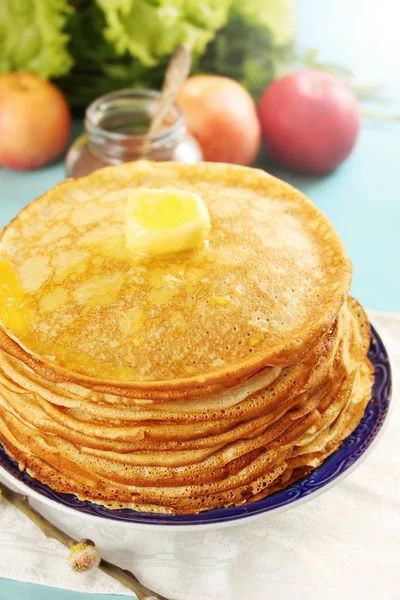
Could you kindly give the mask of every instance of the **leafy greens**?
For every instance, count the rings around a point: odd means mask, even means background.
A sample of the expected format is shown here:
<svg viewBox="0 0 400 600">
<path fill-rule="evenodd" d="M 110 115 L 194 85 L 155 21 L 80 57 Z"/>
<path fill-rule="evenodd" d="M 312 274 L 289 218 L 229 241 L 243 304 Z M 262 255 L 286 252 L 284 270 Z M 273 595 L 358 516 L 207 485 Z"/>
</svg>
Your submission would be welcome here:
<svg viewBox="0 0 400 600">
<path fill-rule="evenodd" d="M 53 78 L 64 91 L 73 106 L 85 106 L 96 97 L 106 92 L 127 87 L 159 87 L 169 59 L 176 46 L 183 41 L 189 44 L 194 58 L 194 72 L 206 72 L 230 76 L 240 81 L 256 96 L 277 73 L 294 34 L 294 15 L 293 0 L 69 0 L 0 0 L 0 73 L 15 70 L 32 71 L 45 78 Z"/>
</svg>

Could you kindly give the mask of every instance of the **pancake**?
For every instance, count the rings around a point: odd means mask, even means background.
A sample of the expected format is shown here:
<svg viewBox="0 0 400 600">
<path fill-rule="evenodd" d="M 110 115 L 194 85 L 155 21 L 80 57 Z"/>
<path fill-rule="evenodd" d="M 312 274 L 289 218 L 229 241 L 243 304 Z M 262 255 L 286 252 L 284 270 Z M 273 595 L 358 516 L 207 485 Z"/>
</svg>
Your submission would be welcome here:
<svg viewBox="0 0 400 600">
<path fill-rule="evenodd" d="M 26 390 L 21 384 L 8 386 L 4 378 L 0 408 L 0 439 L 7 449 L 30 473 L 59 491 L 76 494 L 80 498 L 103 503 L 113 508 L 129 507 L 138 510 L 185 513 L 249 501 L 277 490 L 278 482 L 285 483 L 313 468 L 338 447 L 344 436 L 358 424 L 371 392 L 372 381 L 365 345 L 354 343 L 359 336 L 368 338 L 368 332 L 360 334 L 366 318 L 360 306 L 351 300 L 341 309 L 336 326 L 302 366 L 302 376 L 298 364 L 284 369 L 264 387 L 254 391 L 261 378 L 256 376 L 229 391 L 239 407 L 251 400 L 258 409 L 255 414 L 238 409 L 236 419 L 230 420 L 212 408 L 217 396 L 201 397 L 198 420 L 181 420 L 179 411 L 167 410 L 164 403 L 144 409 L 131 400 L 131 406 L 123 405 L 124 418 L 107 412 L 102 419 L 92 410 L 63 407 L 44 399 L 39 393 Z M 193 416 L 197 401 L 191 398 L 192 410 L 183 414 Z M 210 404 L 207 420 L 203 416 L 207 400 Z M 111 408 L 96 401 L 95 409 Z M 351 347 L 358 350 L 349 355 Z M 243 393 L 247 384 L 249 394 Z"/>
<path fill-rule="evenodd" d="M 102 170 L 80 180 L 64 182 L 31 204 L 2 233 L 0 249 L 0 442 L 21 468 L 55 490 L 114 509 L 129 508 L 137 511 L 182 514 L 253 502 L 287 486 L 321 464 L 357 426 L 371 396 L 373 377 L 367 355 L 370 338 L 368 319 L 359 303 L 348 295 L 351 267 L 341 242 L 326 218 L 300 193 L 259 170 L 215 164 L 193 166 L 138 162 Z M 123 211 L 130 190 L 144 185 L 148 188 L 180 189 L 201 194 L 211 215 L 211 232 L 203 247 L 160 258 L 131 255 L 124 246 Z"/>
<path fill-rule="evenodd" d="M 110 391 L 128 388 L 148 397 L 158 397 L 161 390 L 173 396 L 174 390 L 183 389 L 185 398 L 207 385 L 219 390 L 267 366 L 291 365 L 302 359 L 333 324 L 350 287 L 351 266 L 340 240 L 329 221 L 300 192 L 261 171 L 218 164 L 189 165 L 137 163 L 104 169 L 80 180 L 63 182 L 32 203 L 6 228 L 0 241 L 0 272 L 3 282 L 0 312 L 1 345 L 7 353 L 18 352 L 18 357 L 43 376 L 57 381 L 65 379 Z M 126 249 L 123 226 L 125 204 L 130 191 L 143 184 L 148 188 L 176 188 L 200 194 L 210 212 L 212 227 L 207 244 L 195 250 L 161 258 L 135 256 Z M 19 346 L 11 348 L 9 338 Z"/>
</svg>

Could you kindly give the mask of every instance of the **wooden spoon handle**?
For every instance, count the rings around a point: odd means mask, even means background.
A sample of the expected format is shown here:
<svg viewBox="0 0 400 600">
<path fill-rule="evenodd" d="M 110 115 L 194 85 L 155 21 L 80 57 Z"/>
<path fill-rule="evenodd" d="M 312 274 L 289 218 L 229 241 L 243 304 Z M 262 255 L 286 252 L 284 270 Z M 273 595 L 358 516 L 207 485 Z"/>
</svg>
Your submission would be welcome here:
<svg viewBox="0 0 400 600">
<path fill-rule="evenodd" d="M 157 132 L 161 126 L 173 103 L 179 91 L 189 74 L 192 60 L 191 53 L 187 44 L 180 44 L 176 49 L 170 61 L 166 71 L 160 96 L 157 109 L 152 118 L 148 132 L 150 134 Z"/>
</svg>

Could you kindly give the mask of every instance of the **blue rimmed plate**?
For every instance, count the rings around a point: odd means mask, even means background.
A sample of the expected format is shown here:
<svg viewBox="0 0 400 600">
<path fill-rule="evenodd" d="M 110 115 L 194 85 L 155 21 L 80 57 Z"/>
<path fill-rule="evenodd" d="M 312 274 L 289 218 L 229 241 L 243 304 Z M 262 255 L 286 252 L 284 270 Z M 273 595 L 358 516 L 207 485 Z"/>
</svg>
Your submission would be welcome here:
<svg viewBox="0 0 400 600">
<path fill-rule="evenodd" d="M 383 343 L 376 330 L 372 327 L 369 357 L 374 367 L 375 375 L 372 397 L 366 409 L 364 417 L 355 431 L 345 439 L 340 448 L 321 465 L 307 476 L 286 488 L 264 499 L 248 505 L 213 510 L 194 515 L 165 515 L 149 513 L 140 513 L 129 509 L 111 510 L 103 506 L 79 500 L 72 494 L 57 493 L 25 472 L 20 472 L 17 463 L 11 459 L 0 444 L 0 472 L 3 476 L 26 494 L 52 506 L 75 515 L 79 513 L 91 520 L 105 519 L 109 521 L 139 528 L 164 529 L 198 529 L 203 527 L 214 528 L 237 524 L 244 520 L 255 518 L 270 512 L 282 512 L 307 501 L 327 490 L 349 474 L 356 468 L 372 449 L 383 431 L 383 425 L 389 412 L 392 387 L 392 379 L 389 358 Z"/>
</svg>

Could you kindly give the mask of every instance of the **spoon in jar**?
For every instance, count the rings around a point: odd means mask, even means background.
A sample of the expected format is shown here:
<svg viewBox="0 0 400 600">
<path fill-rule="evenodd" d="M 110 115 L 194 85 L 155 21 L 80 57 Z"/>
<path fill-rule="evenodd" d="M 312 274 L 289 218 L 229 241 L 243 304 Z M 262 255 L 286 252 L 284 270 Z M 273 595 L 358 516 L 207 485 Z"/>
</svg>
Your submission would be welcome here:
<svg viewBox="0 0 400 600">
<path fill-rule="evenodd" d="M 155 112 L 151 118 L 148 134 L 152 134 L 157 132 L 163 124 L 164 120 L 173 104 L 178 93 L 189 74 L 192 61 L 191 53 L 187 44 L 180 44 L 177 47 L 169 63 L 165 74 L 160 96 L 158 101 L 158 105 Z"/>
</svg>

